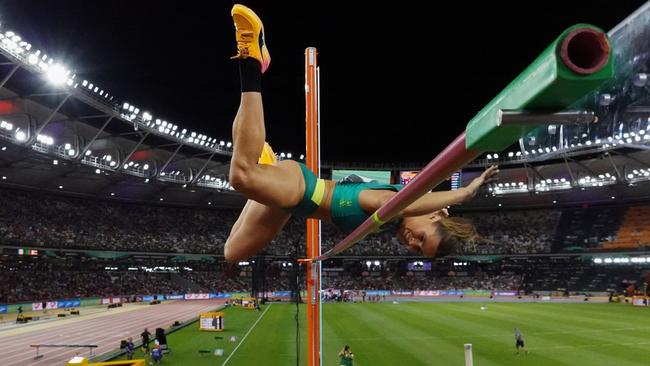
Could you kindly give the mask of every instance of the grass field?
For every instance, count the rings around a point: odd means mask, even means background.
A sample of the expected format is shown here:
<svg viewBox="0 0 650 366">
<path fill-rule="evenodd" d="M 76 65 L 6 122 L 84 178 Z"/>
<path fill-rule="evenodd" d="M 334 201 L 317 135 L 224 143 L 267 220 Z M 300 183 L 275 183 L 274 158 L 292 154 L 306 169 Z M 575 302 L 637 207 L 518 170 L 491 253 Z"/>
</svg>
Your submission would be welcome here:
<svg viewBox="0 0 650 366">
<path fill-rule="evenodd" d="M 650 346 L 650 309 L 635 308 L 627 304 L 490 303 L 484 312 L 477 303 L 382 303 L 378 304 L 324 304 L 323 353 L 323 366 L 339 365 L 336 355 L 343 345 L 349 344 L 355 355 L 354 366 L 435 365 L 464 365 L 463 343 L 472 343 L 474 347 L 474 364 L 478 366 L 515 365 L 589 365 L 626 366 L 650 364 L 647 351 Z M 172 352 L 163 359 L 163 365 L 247 365 L 284 366 L 296 364 L 295 319 L 295 305 L 272 304 L 263 307 L 260 312 L 235 308 L 225 310 L 225 332 L 199 332 L 196 323 L 167 337 Z M 513 329 L 516 325 L 522 331 L 531 354 L 515 356 Z M 304 307 L 301 307 L 302 344 L 300 365 L 305 365 L 306 352 Z M 223 347 L 225 356 L 200 355 L 198 349 L 214 350 Z M 238 338 L 234 344 L 227 339 L 234 334 Z M 223 340 L 215 340 L 214 336 L 223 336 Z"/>
</svg>

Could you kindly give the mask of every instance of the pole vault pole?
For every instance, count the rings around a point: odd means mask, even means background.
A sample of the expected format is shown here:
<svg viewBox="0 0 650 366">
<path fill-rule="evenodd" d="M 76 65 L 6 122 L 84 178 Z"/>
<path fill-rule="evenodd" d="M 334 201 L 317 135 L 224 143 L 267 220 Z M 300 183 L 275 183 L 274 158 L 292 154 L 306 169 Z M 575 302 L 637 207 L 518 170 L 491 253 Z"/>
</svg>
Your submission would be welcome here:
<svg viewBox="0 0 650 366">
<path fill-rule="evenodd" d="M 320 165 L 319 122 L 320 118 L 319 87 L 319 71 L 317 65 L 317 50 L 313 47 L 308 47 L 305 52 L 305 85 L 306 107 L 306 165 L 320 179 Z M 321 261 L 310 261 L 305 263 L 307 270 L 307 296 L 308 354 L 308 366 L 322 366 L 321 341 Z M 321 231 L 320 220 L 308 219 L 306 232 L 307 248 L 307 258 L 312 259 L 321 256 Z"/>
<path fill-rule="evenodd" d="M 463 132 L 418 174 L 405 188 L 398 192 L 351 233 L 332 248 L 313 261 L 326 260 L 345 250 L 399 215 L 401 211 L 437 185 L 452 173 L 484 152 L 501 151 L 511 145 L 541 124 L 550 123 L 584 123 L 595 122 L 592 111 L 564 111 L 612 77 L 614 73 L 614 61 L 609 40 L 601 29 L 587 24 L 578 24 L 567 29 L 528 67 L 470 121 Z"/>
</svg>

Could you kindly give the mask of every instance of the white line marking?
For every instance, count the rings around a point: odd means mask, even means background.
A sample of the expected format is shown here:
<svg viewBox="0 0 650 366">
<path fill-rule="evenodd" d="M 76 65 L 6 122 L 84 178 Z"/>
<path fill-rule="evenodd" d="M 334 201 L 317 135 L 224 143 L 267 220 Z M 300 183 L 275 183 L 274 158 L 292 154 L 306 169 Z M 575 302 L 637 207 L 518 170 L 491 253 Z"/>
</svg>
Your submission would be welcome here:
<svg viewBox="0 0 650 366">
<path fill-rule="evenodd" d="M 269 304 L 267 308 L 265 310 L 257 320 L 251 327 L 244 336 L 239 343 L 232 352 L 222 365 L 223 366 L 225 366 L 238 349 L 244 342 L 247 337 L 263 317 L 270 308 L 272 304 Z"/>
</svg>

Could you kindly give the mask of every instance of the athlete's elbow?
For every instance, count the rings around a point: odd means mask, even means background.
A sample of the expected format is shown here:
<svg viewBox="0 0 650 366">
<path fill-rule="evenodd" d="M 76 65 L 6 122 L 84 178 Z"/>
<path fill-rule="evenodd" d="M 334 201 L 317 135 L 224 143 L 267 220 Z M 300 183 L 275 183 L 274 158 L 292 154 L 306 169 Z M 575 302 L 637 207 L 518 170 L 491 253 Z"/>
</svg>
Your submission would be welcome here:
<svg viewBox="0 0 650 366">
<path fill-rule="evenodd" d="M 242 253 L 238 253 L 228 241 L 224 247 L 224 257 L 226 261 L 227 262 L 231 264 L 235 264 L 245 259 L 242 255 Z"/>
<path fill-rule="evenodd" d="M 234 189 L 238 191 L 246 190 L 245 189 L 249 181 L 249 175 L 246 169 L 233 164 L 230 168 L 229 177 L 229 182 Z"/>
</svg>

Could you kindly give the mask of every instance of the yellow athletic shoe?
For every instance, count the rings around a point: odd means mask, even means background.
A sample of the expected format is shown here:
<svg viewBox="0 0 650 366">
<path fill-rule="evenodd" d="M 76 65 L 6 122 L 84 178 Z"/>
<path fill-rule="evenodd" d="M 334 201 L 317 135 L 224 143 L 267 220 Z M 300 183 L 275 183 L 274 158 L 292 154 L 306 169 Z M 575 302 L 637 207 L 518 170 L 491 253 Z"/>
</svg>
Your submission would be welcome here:
<svg viewBox="0 0 650 366">
<path fill-rule="evenodd" d="M 259 61 L 261 65 L 261 72 L 264 73 L 268 68 L 270 64 L 270 55 L 265 44 L 264 33 L 264 28 L 261 19 L 249 8 L 240 4 L 235 4 L 231 10 L 231 14 L 235 23 L 238 54 L 231 58 L 246 58 L 250 57 Z"/>
<path fill-rule="evenodd" d="M 258 161 L 258 164 L 276 165 L 277 160 L 276 156 L 271 147 L 267 142 L 265 142 L 261 155 Z"/>
</svg>

